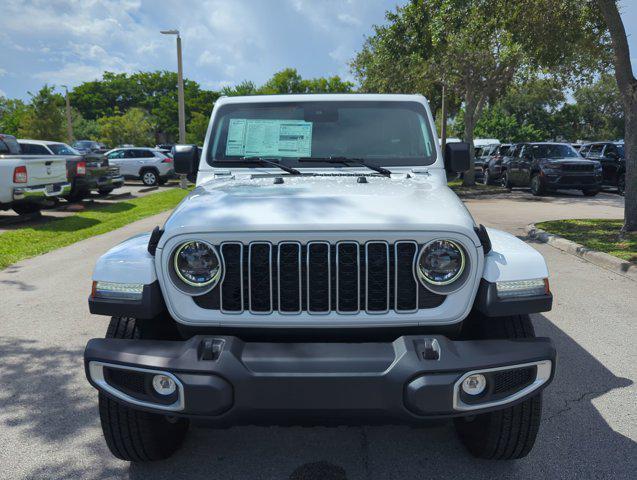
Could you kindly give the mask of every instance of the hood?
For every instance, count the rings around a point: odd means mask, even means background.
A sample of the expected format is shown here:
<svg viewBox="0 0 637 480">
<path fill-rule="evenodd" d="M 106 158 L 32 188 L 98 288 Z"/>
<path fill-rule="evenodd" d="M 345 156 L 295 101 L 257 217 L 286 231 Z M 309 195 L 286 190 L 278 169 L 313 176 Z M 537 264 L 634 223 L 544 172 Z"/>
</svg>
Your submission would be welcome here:
<svg viewBox="0 0 637 480">
<path fill-rule="evenodd" d="M 599 163 L 597 160 L 586 159 L 581 157 L 580 158 L 576 157 L 563 157 L 561 158 L 538 158 L 539 161 L 543 162 L 565 164 L 576 164 L 587 165 Z"/>
<path fill-rule="evenodd" d="M 443 181 L 445 175 L 435 174 L 404 175 L 391 178 L 374 176 L 366 177 L 367 183 L 358 183 L 358 176 L 330 176 L 294 177 L 283 175 L 284 183 L 276 184 L 272 175 L 260 178 L 241 177 L 224 180 L 216 179 L 197 188 L 179 204 L 165 225 L 165 231 L 171 235 L 207 231 L 315 231 L 390 230 L 394 231 L 421 230 L 434 230 L 462 232 L 468 235 L 473 234 L 474 221 L 464 205 Z"/>
</svg>

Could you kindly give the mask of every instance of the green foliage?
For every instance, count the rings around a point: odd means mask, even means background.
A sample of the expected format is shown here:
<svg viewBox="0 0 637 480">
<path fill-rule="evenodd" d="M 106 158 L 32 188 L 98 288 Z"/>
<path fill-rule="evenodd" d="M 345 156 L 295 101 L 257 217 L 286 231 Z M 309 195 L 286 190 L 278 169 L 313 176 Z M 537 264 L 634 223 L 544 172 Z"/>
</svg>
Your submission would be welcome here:
<svg viewBox="0 0 637 480">
<path fill-rule="evenodd" d="M 353 92 L 354 84 L 347 81 L 343 81 L 340 77 L 336 76 L 325 78 L 303 79 L 296 69 L 288 68 L 275 73 L 270 80 L 260 87 L 257 87 L 253 82 L 245 81 L 234 87 L 226 87 L 222 90 L 222 94 L 227 96 L 246 95 L 289 94 L 342 93 Z"/>
<path fill-rule="evenodd" d="M 154 125 L 148 114 L 141 108 L 134 107 L 130 109 L 125 113 L 120 115 L 116 114 L 112 116 L 99 118 L 97 121 L 99 127 L 100 137 L 101 141 L 113 147 L 121 144 L 146 145 L 151 145 L 154 140 L 153 133 Z"/>
<path fill-rule="evenodd" d="M 579 112 L 579 116 L 581 120 L 578 138 L 589 139 L 599 138 L 612 140 L 624 137 L 624 111 L 622 102 L 615 78 L 608 74 L 603 74 L 597 82 L 589 86 L 580 87 L 573 94 Z"/>
<path fill-rule="evenodd" d="M 99 125 L 97 120 L 87 120 L 76 110 L 72 110 L 72 122 L 74 137 L 79 140 L 84 139 L 96 139 L 100 137 Z"/>
<path fill-rule="evenodd" d="M 186 138 L 186 142 L 190 144 L 203 145 L 209 121 L 209 116 L 198 112 L 195 112 L 187 126 Z"/>
<path fill-rule="evenodd" d="M 55 219 L 35 226 L 22 228 L 0 234 L 0 270 L 23 259 L 42 254 L 87 238 L 114 230 L 130 223 L 175 207 L 184 197 L 189 192 L 181 189 L 171 189 L 166 191 L 137 198 L 78 213 L 68 217 Z"/>
<path fill-rule="evenodd" d="M 550 233 L 564 237 L 570 240 L 583 245 L 588 249 L 604 252 L 630 262 L 637 263 L 637 233 L 622 235 L 623 220 L 595 219 L 576 219 L 572 220 L 560 220 L 537 223 L 536 226 Z"/>
<path fill-rule="evenodd" d="M 27 105 L 22 100 L 16 99 L 10 99 L 0 96 L 0 132 L 3 133 L 16 136 L 18 135 L 19 128 L 22 123 L 24 118 L 27 113 L 28 109 Z"/>
<path fill-rule="evenodd" d="M 18 136 L 22 138 L 55 140 L 56 141 L 64 141 L 65 135 L 64 99 L 61 94 L 54 93 L 54 87 L 50 87 L 45 85 L 35 94 L 29 93 L 31 97 L 30 104 L 25 114 L 22 116 L 20 125 L 18 129 Z"/>
</svg>

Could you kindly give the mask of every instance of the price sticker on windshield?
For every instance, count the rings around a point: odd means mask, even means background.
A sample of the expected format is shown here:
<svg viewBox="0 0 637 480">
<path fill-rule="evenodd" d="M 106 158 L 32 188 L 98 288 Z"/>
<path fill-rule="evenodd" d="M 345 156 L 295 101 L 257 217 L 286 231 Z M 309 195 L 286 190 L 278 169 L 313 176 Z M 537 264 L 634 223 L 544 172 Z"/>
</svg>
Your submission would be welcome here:
<svg viewBox="0 0 637 480">
<path fill-rule="evenodd" d="M 300 120 L 243 119 L 230 119 L 226 145 L 226 156 L 297 157 L 311 157 L 312 131 L 313 123 Z"/>
</svg>

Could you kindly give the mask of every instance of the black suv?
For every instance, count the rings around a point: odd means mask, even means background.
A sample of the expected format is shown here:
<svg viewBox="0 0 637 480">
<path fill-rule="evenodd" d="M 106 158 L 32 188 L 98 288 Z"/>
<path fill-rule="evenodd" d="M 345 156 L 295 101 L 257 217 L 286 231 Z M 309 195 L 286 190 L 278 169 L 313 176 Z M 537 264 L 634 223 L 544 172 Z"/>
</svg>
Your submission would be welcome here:
<svg viewBox="0 0 637 480">
<path fill-rule="evenodd" d="M 624 195 L 625 187 L 625 174 L 626 170 L 625 153 L 625 147 L 623 142 L 595 142 L 597 143 L 586 144 L 581 147 L 579 154 L 588 159 L 601 162 L 603 172 L 602 185 L 610 187 L 616 187 L 620 195 Z"/>
<path fill-rule="evenodd" d="M 515 145 L 514 149 L 505 158 L 502 163 L 501 184 L 507 188 L 518 187 L 530 187 L 533 195 L 538 196 L 553 190 L 564 189 L 576 189 L 581 190 L 585 196 L 594 196 L 601 190 L 602 174 L 602 168 L 600 162 L 583 158 L 570 144 L 561 143 L 537 142 L 539 143 L 523 143 Z"/>
</svg>

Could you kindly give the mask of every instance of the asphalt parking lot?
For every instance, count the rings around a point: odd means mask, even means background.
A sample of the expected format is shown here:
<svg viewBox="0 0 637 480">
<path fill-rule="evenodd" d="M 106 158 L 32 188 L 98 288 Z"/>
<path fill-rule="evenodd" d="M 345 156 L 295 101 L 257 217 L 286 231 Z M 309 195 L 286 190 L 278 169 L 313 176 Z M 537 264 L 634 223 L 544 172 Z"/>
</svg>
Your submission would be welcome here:
<svg viewBox="0 0 637 480">
<path fill-rule="evenodd" d="M 637 283 L 543 244 L 533 244 L 547 259 L 555 301 L 553 311 L 532 317 L 538 335 L 553 337 L 560 355 L 555 382 L 546 390 L 542 425 L 536 447 L 527 458 L 509 464 L 471 459 L 457 440 L 450 424 L 422 430 L 402 426 L 317 428 L 237 427 L 225 430 L 192 429 L 182 450 L 171 459 L 153 464 L 131 464 L 113 459 L 103 441 L 98 421 L 96 393 L 84 379 L 82 352 L 87 339 L 104 335 L 107 319 L 89 314 L 86 303 L 94 261 L 115 243 L 164 221 L 165 213 L 33 259 L 26 260 L 0 272 L 0 478 L 5 479 L 242 479 L 342 480 L 436 478 L 609 478 L 616 479 L 633 478 L 637 469 L 637 348 L 634 341 L 637 316 Z M 535 200 L 525 191 L 516 191 L 505 195 L 468 200 L 467 205 L 479 222 L 521 235 L 524 225 L 534 221 L 579 217 L 622 217 L 622 198 L 607 192 L 591 199 L 567 194 Z"/>
</svg>

